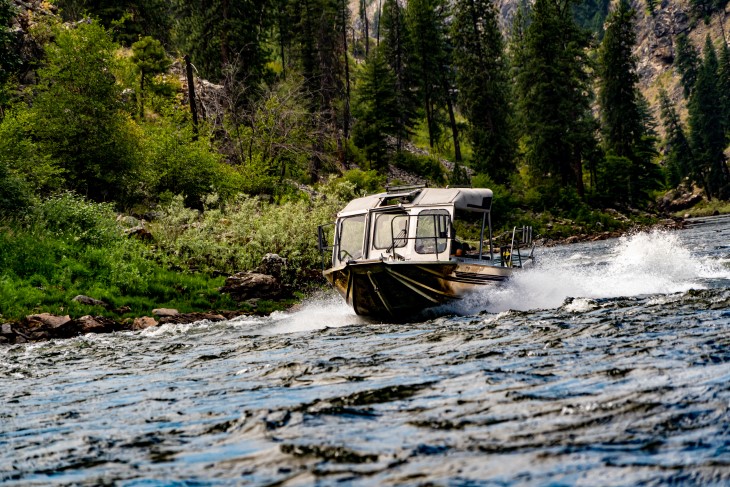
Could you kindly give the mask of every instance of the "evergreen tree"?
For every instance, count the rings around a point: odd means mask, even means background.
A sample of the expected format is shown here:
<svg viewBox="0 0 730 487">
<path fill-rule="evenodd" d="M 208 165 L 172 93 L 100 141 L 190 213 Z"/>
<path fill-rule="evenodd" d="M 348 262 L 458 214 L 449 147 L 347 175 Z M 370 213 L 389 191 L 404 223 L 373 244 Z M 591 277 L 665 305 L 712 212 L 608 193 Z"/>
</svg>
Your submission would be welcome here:
<svg viewBox="0 0 730 487">
<path fill-rule="evenodd" d="M 143 36 L 151 36 L 167 44 L 170 39 L 170 3 L 166 0 L 57 0 L 55 3 L 59 6 L 63 20 L 78 21 L 88 15 L 98 19 L 104 27 L 110 30 L 115 40 L 128 46 Z"/>
<path fill-rule="evenodd" d="M 151 37 L 147 36 L 142 38 L 132 45 L 133 54 L 131 59 L 140 76 L 140 91 L 139 95 L 140 111 L 140 118 L 144 117 L 144 101 L 146 85 L 146 81 L 154 75 L 164 73 L 169 67 L 171 63 L 164 50 L 161 43 Z"/>
<path fill-rule="evenodd" d="M 667 183 L 671 186 L 676 186 L 686 177 L 694 178 L 692 171 L 692 154 L 691 149 L 679 116 L 673 104 L 666 91 L 662 89 L 659 94 L 660 98 L 660 111 L 662 120 L 666 134 L 666 151 Z"/>
<path fill-rule="evenodd" d="M 648 106 L 638 90 L 638 75 L 636 69 L 636 60 L 632 53 L 636 40 L 634 29 L 635 13 L 630 7 L 627 0 L 621 0 L 608 18 L 606 30 L 599 52 L 599 94 L 598 99 L 601 110 L 601 116 L 603 140 L 606 152 L 629 161 L 628 186 L 625 190 L 630 203 L 637 203 L 647 196 L 647 190 L 656 185 L 653 174 L 657 171 L 652 162 L 655 151 L 652 143 L 656 138 L 649 124 L 653 125 Z"/>
<path fill-rule="evenodd" d="M 340 162 L 344 164 L 343 136 L 345 131 L 341 129 L 350 122 L 343 116 L 347 113 L 343 106 L 347 107 L 346 56 L 343 32 L 346 28 L 348 19 L 343 13 L 341 0 L 291 0 L 288 11 L 294 21 L 292 25 L 292 57 L 304 79 L 306 84 L 305 89 L 310 101 L 309 107 L 312 114 L 313 130 L 320 135 L 311 153 L 316 154 L 310 161 L 309 175 L 315 180 L 324 161 L 323 156 L 327 142 L 325 134 L 335 140 L 340 154 Z"/>
<path fill-rule="evenodd" d="M 398 152 L 400 151 L 403 140 L 408 138 L 412 131 L 417 112 L 417 99 L 415 91 L 415 83 L 411 63 L 410 53 L 411 40 L 403 9 L 397 0 L 385 0 L 381 21 L 382 37 L 380 48 L 386 61 L 394 75 L 396 102 L 395 134 Z"/>
<path fill-rule="evenodd" d="M 722 110 L 718 102 L 721 97 L 718 85 L 718 62 L 715 50 L 711 40 L 708 34 L 703 52 L 703 61 L 697 76 L 697 80 L 688 105 L 689 113 L 689 123 L 691 130 L 691 144 L 695 163 L 696 173 L 700 175 L 701 182 L 709 198 L 717 197 L 723 199 L 730 197 L 730 175 L 724 153 L 726 147 L 722 116 Z"/>
<path fill-rule="evenodd" d="M 723 42 L 721 48 L 718 63 L 718 88 L 721 96 L 720 103 L 723 113 L 723 119 L 726 136 L 730 141 L 730 48 L 726 42 Z"/>
<path fill-rule="evenodd" d="M 407 5 L 406 14 L 409 29 L 414 43 L 412 47 L 412 61 L 415 74 L 418 81 L 421 104 L 425 111 L 430 147 L 435 147 L 441 129 L 438 119 L 438 110 L 447 109 L 451 128 L 456 160 L 461 160 L 458 136 L 453 107 L 452 92 L 452 72 L 449 60 L 445 31 L 448 6 L 444 0 L 410 0 Z"/>
<path fill-rule="evenodd" d="M 591 100 L 588 71 L 589 61 L 587 53 L 590 37 L 573 22 L 571 7 L 572 0 L 535 0 L 529 24 L 525 31 L 523 44 L 514 50 L 516 63 L 516 89 L 521 121 L 521 130 L 526 160 L 536 182 L 541 185 L 555 183 L 565 186 L 573 186 L 579 194 L 583 194 L 583 162 L 594 145 L 591 141 L 593 136 L 590 132 L 594 126 L 590 108 Z"/>
<path fill-rule="evenodd" d="M 456 69 L 460 106 L 470 125 L 470 135 L 474 157 L 474 166 L 479 172 L 488 173 L 496 183 L 505 184 L 514 170 L 514 157 L 513 134 L 510 124 L 509 87 L 503 40 L 497 21 L 496 7 L 488 0 L 457 0 L 452 25 L 452 37 L 454 44 L 454 65 Z"/>
<path fill-rule="evenodd" d="M 693 87 L 697 78 L 697 73 L 699 65 L 699 57 L 697 51 L 689 39 L 686 34 L 682 33 L 676 37 L 676 55 L 674 61 L 674 65 L 680 75 L 680 80 L 683 87 L 684 98 L 689 99 Z"/>
<path fill-rule="evenodd" d="M 11 29 L 13 20 L 16 14 L 15 8 L 11 0 L 0 0 L 0 120 L 2 119 L 3 111 L 3 107 L 6 102 L 5 85 L 20 64 L 20 57 L 18 54 L 17 40 Z"/>
<path fill-rule="evenodd" d="M 376 48 L 363 67 L 362 78 L 358 84 L 353 113 L 357 120 L 353 130 L 353 142 L 365 151 L 370 165 L 370 169 L 387 170 L 387 144 L 386 137 L 397 132 L 396 121 L 398 117 L 397 95 L 395 89 L 395 79 L 385 60 L 382 50 Z"/>
<path fill-rule="evenodd" d="M 272 25 L 276 19 L 273 2 L 269 0 L 174 0 L 172 4 L 175 15 L 175 22 L 173 32 L 177 48 L 182 52 L 190 55 L 192 61 L 203 77 L 216 82 L 223 80 L 225 68 L 232 65 L 240 66 L 236 75 L 250 86 L 256 86 L 271 75 L 267 64 L 270 57 L 268 44 Z"/>
</svg>

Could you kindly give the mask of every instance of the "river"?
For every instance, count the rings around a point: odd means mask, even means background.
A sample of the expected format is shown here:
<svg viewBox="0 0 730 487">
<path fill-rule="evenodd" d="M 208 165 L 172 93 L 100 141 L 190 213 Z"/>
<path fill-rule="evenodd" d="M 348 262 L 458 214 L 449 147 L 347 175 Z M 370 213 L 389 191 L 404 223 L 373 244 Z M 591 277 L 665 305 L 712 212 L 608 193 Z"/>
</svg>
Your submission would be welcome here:
<svg viewBox="0 0 730 487">
<path fill-rule="evenodd" d="M 473 297 L 438 317 L 411 324 L 370 323 L 357 317 L 333 293 L 311 298 L 296 310 L 263 318 L 239 318 L 228 322 L 162 326 L 149 330 L 0 347 L 0 484 L 10 486 L 72 485 L 177 486 L 236 485 L 452 485 L 730 485 L 730 217 L 697 220 L 686 231 L 643 233 L 620 239 L 537 250 L 538 264 L 492 293 Z"/>
</svg>

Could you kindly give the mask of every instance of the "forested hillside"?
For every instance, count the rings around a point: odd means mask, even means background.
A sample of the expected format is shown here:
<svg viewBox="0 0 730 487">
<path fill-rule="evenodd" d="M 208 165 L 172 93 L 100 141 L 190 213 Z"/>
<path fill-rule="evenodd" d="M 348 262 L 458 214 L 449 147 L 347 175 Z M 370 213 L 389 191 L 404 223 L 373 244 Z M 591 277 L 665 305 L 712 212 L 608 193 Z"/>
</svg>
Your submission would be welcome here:
<svg viewBox="0 0 730 487">
<path fill-rule="evenodd" d="M 730 133 L 730 54 L 724 29 L 727 0 L 690 0 L 688 4 L 594 0 L 489 1 L 485 0 L 216 0 L 210 1 L 0 0 L 0 262 L 5 296 L 22 281 L 35 290 L 62 287 L 65 292 L 106 265 L 108 277 L 100 279 L 104 294 L 147 293 L 146 284 L 169 269 L 216 274 L 253 267 L 264 252 L 284 252 L 298 268 L 297 280 L 317 265 L 312 228 L 328 220 L 341 202 L 361 192 L 378 190 L 388 183 L 470 184 L 496 190 L 495 213 L 504 225 L 525 221 L 558 234 L 624 228 L 613 209 L 629 214 L 656 207 L 656 197 L 679 184 L 714 201 L 730 198 L 727 150 Z M 131 228 L 141 224 L 154 243 L 116 239 L 123 217 L 110 227 L 100 215 L 133 214 Z M 123 284 L 106 253 L 88 255 L 96 244 L 121 249 L 129 275 Z M 68 275 L 64 285 L 52 284 L 60 269 L 54 256 L 69 256 L 74 248 L 80 275 Z M 49 245 L 43 259 L 20 258 L 33 239 Z M 45 300 L 43 292 L 27 291 L 36 299 Z M 234 245 L 247 250 L 236 253 L 226 249 Z"/>
</svg>

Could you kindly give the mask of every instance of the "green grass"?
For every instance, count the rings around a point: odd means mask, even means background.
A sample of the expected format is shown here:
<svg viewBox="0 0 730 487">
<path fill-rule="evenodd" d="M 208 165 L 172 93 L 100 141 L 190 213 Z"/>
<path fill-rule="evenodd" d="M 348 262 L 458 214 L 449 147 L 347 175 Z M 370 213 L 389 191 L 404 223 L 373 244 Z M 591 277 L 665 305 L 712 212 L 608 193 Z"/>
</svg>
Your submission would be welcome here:
<svg viewBox="0 0 730 487">
<path fill-rule="evenodd" d="M 704 201 L 704 200 L 693 207 L 689 209 L 676 212 L 674 215 L 680 217 L 687 215 L 690 217 L 697 217 L 710 216 L 716 214 L 730 214 L 730 202 L 715 199 L 710 201 Z"/>
</svg>

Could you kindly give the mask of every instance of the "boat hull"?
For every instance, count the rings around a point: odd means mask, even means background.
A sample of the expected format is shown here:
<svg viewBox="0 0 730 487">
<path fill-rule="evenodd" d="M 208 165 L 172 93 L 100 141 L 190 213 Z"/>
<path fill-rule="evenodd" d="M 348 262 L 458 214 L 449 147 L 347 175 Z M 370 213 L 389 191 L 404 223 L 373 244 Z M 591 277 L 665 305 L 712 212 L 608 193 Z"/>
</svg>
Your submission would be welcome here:
<svg viewBox="0 0 730 487">
<path fill-rule="evenodd" d="M 458 300 L 469 293 L 484 287 L 497 285 L 509 277 L 513 271 L 513 268 L 451 261 L 443 262 L 417 262 L 379 261 L 352 262 L 323 272 L 326 277 L 358 315 L 369 316 L 376 318 L 406 320 L 417 315 L 423 310 Z"/>
</svg>

